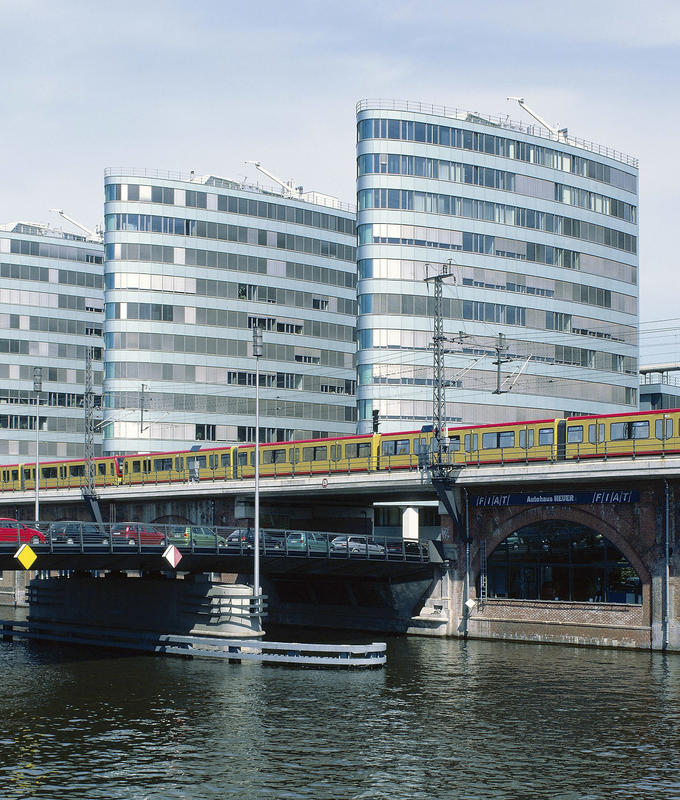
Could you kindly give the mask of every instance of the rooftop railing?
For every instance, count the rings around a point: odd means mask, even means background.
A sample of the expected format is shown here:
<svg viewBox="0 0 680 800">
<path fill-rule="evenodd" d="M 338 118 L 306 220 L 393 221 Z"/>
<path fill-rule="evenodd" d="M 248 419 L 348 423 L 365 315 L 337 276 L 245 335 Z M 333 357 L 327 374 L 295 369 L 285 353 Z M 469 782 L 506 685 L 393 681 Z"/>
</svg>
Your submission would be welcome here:
<svg viewBox="0 0 680 800">
<path fill-rule="evenodd" d="M 555 134 L 537 124 L 527 124 L 510 119 L 509 115 L 503 116 L 488 115 L 461 109 L 406 100 L 374 99 L 365 99 L 358 102 L 356 108 L 357 113 L 371 109 L 391 110 L 423 113 L 476 123 L 480 123 L 515 131 L 575 147 L 595 153 L 625 164 L 638 169 L 638 159 L 614 149 L 576 137 L 560 134 Z"/>
<path fill-rule="evenodd" d="M 209 186 L 256 193 L 260 195 L 269 195 L 280 199 L 297 201 L 311 205 L 321 206 L 356 214 L 356 206 L 333 197 L 315 191 L 303 192 L 298 196 L 285 194 L 281 186 L 263 186 L 256 182 L 252 183 L 232 180 L 211 174 L 207 175 L 199 175 L 193 172 L 179 172 L 145 168 L 108 167 L 104 171 L 105 177 L 134 177 L 153 178 L 192 183 L 205 187 Z"/>
</svg>

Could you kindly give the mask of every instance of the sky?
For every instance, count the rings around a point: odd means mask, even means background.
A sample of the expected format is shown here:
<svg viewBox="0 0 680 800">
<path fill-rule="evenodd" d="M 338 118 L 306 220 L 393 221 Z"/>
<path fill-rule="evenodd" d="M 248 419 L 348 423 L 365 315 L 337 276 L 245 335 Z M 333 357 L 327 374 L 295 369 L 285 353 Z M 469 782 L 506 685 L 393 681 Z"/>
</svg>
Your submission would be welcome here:
<svg viewBox="0 0 680 800">
<path fill-rule="evenodd" d="M 414 100 L 532 122 L 507 95 L 519 95 L 546 119 L 576 136 L 632 155 L 640 159 L 640 273 L 641 363 L 680 361 L 680 298 L 677 251 L 668 246 L 674 231 L 680 163 L 674 156 L 680 122 L 680 3 L 675 0 L 572 0 L 567 5 L 530 0 L 371 0 L 300 0 L 235 2 L 231 0 L 118 0 L 114 3 L 73 0 L 0 0 L 1 37 L 0 58 L 0 223 L 19 220 L 41 222 L 75 231 L 48 209 L 57 207 L 90 227 L 102 222 L 103 174 L 105 167 L 143 168 L 216 175 L 272 184 L 244 161 L 256 160 L 287 181 L 355 202 L 355 102 L 365 98 Z"/>
</svg>

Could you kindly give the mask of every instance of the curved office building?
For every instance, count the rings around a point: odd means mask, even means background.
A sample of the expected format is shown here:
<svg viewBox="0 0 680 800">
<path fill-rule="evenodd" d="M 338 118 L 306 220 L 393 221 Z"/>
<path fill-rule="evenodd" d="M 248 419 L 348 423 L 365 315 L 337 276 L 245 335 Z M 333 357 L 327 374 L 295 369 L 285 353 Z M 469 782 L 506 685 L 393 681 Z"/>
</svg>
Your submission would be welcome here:
<svg viewBox="0 0 680 800">
<path fill-rule="evenodd" d="M 85 428 L 86 354 L 91 349 L 94 416 L 99 419 L 102 381 L 103 279 L 103 244 L 96 239 L 67 233 L 39 224 L 19 222 L 0 226 L 0 432 L 0 464 L 34 460 L 36 451 L 36 393 L 34 389 L 34 368 L 40 368 L 42 381 L 40 397 L 38 441 L 41 461 L 84 458 L 85 452 Z M 94 455 L 101 455 L 101 433 L 95 428 Z"/>
<path fill-rule="evenodd" d="M 623 412 L 637 408 L 638 349 L 637 160 L 611 150 L 539 128 L 449 109 L 399 101 L 363 101 L 358 104 L 358 383 L 359 431 L 369 430 L 374 409 L 380 413 L 381 431 L 418 428 L 432 419 L 434 285 L 424 279 L 449 268 L 452 277 L 443 280 L 442 313 L 447 352 L 445 356 L 446 408 L 448 423 L 477 424 L 577 414 Z"/>
<path fill-rule="evenodd" d="M 354 209 L 323 195 L 268 191 L 219 178 L 161 174 L 156 172 L 107 170 L 105 181 L 105 408 L 104 449 L 107 454 L 196 447 L 207 441 L 228 442 L 254 441 L 255 409 L 255 360 L 252 353 L 253 327 L 262 328 L 264 352 L 260 362 L 260 441 L 270 441 L 354 433 L 356 424 L 355 385 L 356 246 Z"/>
</svg>

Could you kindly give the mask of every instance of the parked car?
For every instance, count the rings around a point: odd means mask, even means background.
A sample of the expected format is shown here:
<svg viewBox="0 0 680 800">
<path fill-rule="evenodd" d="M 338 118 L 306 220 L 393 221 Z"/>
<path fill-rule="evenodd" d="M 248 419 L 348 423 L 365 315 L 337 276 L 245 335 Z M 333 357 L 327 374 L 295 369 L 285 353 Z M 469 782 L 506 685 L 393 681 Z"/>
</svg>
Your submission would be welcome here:
<svg viewBox="0 0 680 800">
<path fill-rule="evenodd" d="M 398 539 L 399 540 L 386 541 L 385 546 L 389 557 L 399 557 L 409 559 L 421 558 L 427 554 L 427 549 L 425 545 L 417 541 Z"/>
<path fill-rule="evenodd" d="M 81 543 L 86 544 L 90 543 L 94 544 L 109 545 L 109 536 L 105 527 L 97 525 L 96 523 L 88 523 L 76 521 L 61 521 L 52 523 L 48 530 L 48 535 L 54 544 L 76 545 Z"/>
<path fill-rule="evenodd" d="M 191 546 L 192 542 L 198 547 L 215 547 L 215 545 L 223 546 L 227 544 L 227 540 L 221 536 L 217 536 L 216 532 L 211 528 L 206 526 L 188 525 L 172 525 L 167 528 L 167 535 L 168 543 L 180 546 Z"/>
<path fill-rule="evenodd" d="M 237 529 L 227 536 L 226 545 L 228 549 L 239 549 L 243 551 L 253 551 L 255 538 L 253 530 L 249 529 Z M 260 531 L 259 540 L 261 552 L 284 551 L 284 541 L 283 534 L 279 535 L 267 532 Z"/>
<path fill-rule="evenodd" d="M 157 527 L 147 523 L 127 522 L 125 523 L 117 523 L 111 527 L 111 534 L 114 545 L 123 541 L 130 546 L 136 546 L 139 542 L 143 545 L 164 545 L 166 540 L 164 532 Z"/>
<path fill-rule="evenodd" d="M 328 538 L 322 534 L 314 532 L 288 532 L 286 535 L 286 549 L 290 552 L 319 552 L 328 553 Z"/>
<path fill-rule="evenodd" d="M 36 545 L 45 543 L 45 536 L 37 529 L 26 526 L 15 519 L 9 518 L 0 518 L 0 543 L 14 543 L 19 544 L 28 543 L 32 545 Z"/>
<path fill-rule="evenodd" d="M 375 542 L 368 537 L 364 536 L 351 535 L 349 536 L 337 536 L 331 542 L 331 553 L 349 553 L 349 555 L 360 555 L 376 556 L 385 554 L 385 547 Z"/>
</svg>

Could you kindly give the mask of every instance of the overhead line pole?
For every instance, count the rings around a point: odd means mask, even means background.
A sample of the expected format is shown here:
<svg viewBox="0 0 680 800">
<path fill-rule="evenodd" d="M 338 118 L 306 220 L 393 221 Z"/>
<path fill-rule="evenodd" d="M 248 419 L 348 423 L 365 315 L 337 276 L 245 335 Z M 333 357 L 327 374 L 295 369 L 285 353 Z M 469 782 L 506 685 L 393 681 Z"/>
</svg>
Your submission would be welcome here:
<svg viewBox="0 0 680 800">
<path fill-rule="evenodd" d="M 437 463 L 441 465 L 444 448 L 443 435 L 446 419 L 445 386 L 444 343 L 447 338 L 444 333 L 442 296 L 443 290 L 443 281 L 448 278 L 455 278 L 451 270 L 452 262 L 450 259 L 442 265 L 441 273 L 430 276 L 426 274 L 425 283 L 433 282 L 434 289 L 433 354 L 433 433 L 436 437 L 437 443 Z"/>
</svg>

